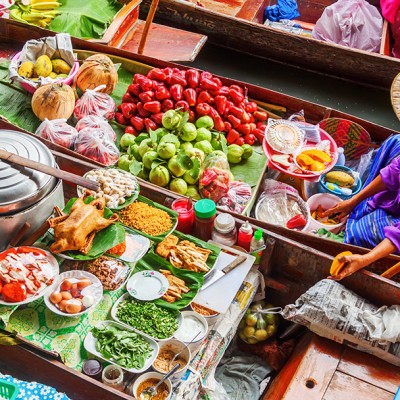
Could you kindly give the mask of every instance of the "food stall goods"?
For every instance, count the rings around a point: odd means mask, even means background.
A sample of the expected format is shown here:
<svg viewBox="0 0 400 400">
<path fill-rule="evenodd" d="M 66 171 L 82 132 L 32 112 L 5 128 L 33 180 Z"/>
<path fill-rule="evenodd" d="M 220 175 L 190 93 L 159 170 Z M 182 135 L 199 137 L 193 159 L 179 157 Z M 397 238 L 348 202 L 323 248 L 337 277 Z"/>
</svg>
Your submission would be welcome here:
<svg viewBox="0 0 400 400">
<path fill-rule="evenodd" d="M 253 234 L 253 230 L 251 226 L 248 221 L 244 222 L 239 229 L 238 236 L 237 245 L 248 251 L 250 250 L 250 245 L 252 238 Z"/>
<path fill-rule="evenodd" d="M 236 243 L 237 239 L 237 231 L 234 218 L 228 213 L 220 213 L 214 221 L 214 228 L 212 234 L 212 240 L 228 246 L 232 246 Z"/>
<path fill-rule="evenodd" d="M 192 232 L 195 218 L 193 203 L 190 199 L 182 198 L 174 200 L 171 206 L 172 209 L 178 212 L 178 223 L 177 228 L 180 232 L 189 234 Z"/>
<path fill-rule="evenodd" d="M 211 239 L 214 222 L 216 215 L 216 206 L 214 201 L 209 199 L 201 199 L 195 203 L 194 210 L 195 210 L 195 214 L 194 235 L 199 238 L 205 241 Z"/>
</svg>

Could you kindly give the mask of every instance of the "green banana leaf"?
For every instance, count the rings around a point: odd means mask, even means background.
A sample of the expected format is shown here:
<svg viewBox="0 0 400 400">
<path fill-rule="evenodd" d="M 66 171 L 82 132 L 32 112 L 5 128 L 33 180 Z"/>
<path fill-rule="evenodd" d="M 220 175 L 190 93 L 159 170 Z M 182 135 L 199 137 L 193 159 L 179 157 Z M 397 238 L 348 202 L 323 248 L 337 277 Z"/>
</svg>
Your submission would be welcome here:
<svg viewBox="0 0 400 400">
<path fill-rule="evenodd" d="M 173 267 L 169 262 L 151 251 L 143 257 L 136 265 L 135 272 L 146 270 L 153 270 L 158 271 L 161 269 L 167 269 L 171 271 L 173 275 L 185 281 L 186 286 L 191 290 L 188 293 L 182 294 L 182 298 L 172 303 L 170 303 L 162 299 L 158 299 L 153 301 L 157 305 L 173 310 L 179 310 L 189 305 L 196 295 L 204 283 L 204 279 L 201 274 Z"/>
<path fill-rule="evenodd" d="M 152 201 L 144 196 L 139 195 L 137 199 L 138 202 L 142 202 L 159 209 L 164 211 L 168 213 L 171 219 L 172 224 L 172 228 L 166 232 L 157 236 L 149 235 L 141 231 L 131 227 L 124 225 L 126 230 L 129 231 L 138 233 L 143 236 L 144 236 L 155 242 L 160 242 L 164 239 L 175 230 L 177 224 L 178 218 L 178 213 L 162 205 Z"/>
</svg>

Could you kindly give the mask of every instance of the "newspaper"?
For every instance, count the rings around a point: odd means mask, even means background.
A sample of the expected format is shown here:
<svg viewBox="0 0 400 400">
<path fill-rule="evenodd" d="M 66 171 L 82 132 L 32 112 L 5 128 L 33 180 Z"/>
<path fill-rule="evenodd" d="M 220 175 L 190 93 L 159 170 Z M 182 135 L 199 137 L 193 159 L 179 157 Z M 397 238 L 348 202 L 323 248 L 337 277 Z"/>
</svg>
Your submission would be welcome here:
<svg viewBox="0 0 400 400">
<path fill-rule="evenodd" d="M 319 335 L 362 351 L 369 353 L 400 367 L 400 342 L 392 343 L 388 341 L 379 340 L 371 338 L 369 330 L 362 320 L 362 314 L 376 312 L 378 308 L 334 280 L 323 279 L 296 300 L 295 304 L 286 306 L 282 313 L 283 317 L 291 321 L 304 325 L 309 329 Z"/>
</svg>

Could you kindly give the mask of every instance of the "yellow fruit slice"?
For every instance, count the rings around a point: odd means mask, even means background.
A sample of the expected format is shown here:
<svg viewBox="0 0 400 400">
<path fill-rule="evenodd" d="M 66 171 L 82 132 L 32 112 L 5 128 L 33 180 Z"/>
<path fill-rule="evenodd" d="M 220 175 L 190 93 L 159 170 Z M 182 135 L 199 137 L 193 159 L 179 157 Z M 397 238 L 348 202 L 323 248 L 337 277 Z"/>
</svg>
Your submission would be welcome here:
<svg viewBox="0 0 400 400">
<path fill-rule="evenodd" d="M 297 162 L 302 168 L 309 169 L 310 167 L 314 162 L 314 160 L 309 156 L 303 153 L 302 153 L 298 155 L 296 159 Z"/>
<path fill-rule="evenodd" d="M 306 150 L 301 153 L 301 154 L 305 154 L 309 156 L 315 160 L 323 163 L 324 162 L 328 163 L 332 161 L 331 157 L 325 152 L 321 150 L 317 149 L 312 149 L 310 150 Z"/>
<path fill-rule="evenodd" d="M 339 258 L 346 256 L 352 255 L 352 252 L 348 251 L 345 251 L 335 256 L 334 260 L 333 260 L 330 268 L 330 272 L 331 276 L 337 276 L 341 270 L 344 266 L 345 263 L 341 262 L 339 262 Z"/>
</svg>

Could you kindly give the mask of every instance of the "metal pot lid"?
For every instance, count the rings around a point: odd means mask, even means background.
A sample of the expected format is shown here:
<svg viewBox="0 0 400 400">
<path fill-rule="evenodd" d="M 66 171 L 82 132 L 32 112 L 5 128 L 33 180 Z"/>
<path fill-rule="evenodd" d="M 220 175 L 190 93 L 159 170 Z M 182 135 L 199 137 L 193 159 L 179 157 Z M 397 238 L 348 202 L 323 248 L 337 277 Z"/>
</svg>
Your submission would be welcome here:
<svg viewBox="0 0 400 400">
<path fill-rule="evenodd" d="M 4 214 L 18 211 L 28 207 L 42 199 L 52 188 L 57 180 L 53 177 L 38 171 L 8 163 L 0 159 L 0 214 Z M 0 149 L 10 152 L 29 159 L 35 161 L 54 167 L 56 166 L 55 160 L 49 149 L 41 142 L 37 139 L 26 134 L 11 130 L 0 130 Z"/>
</svg>

